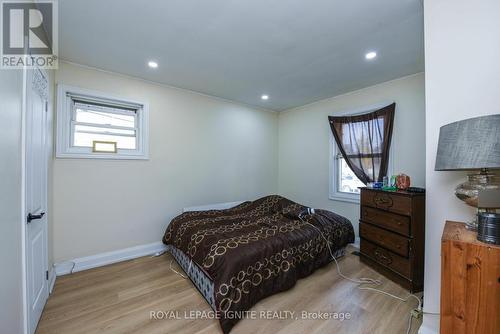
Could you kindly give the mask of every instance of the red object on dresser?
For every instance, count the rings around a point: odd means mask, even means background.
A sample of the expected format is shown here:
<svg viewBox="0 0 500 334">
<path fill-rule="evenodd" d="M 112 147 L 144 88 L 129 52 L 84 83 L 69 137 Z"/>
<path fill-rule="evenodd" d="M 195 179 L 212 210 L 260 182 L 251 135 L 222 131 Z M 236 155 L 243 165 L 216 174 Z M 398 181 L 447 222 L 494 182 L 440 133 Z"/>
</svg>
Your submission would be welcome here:
<svg viewBox="0 0 500 334">
<path fill-rule="evenodd" d="M 410 178 L 408 175 L 404 174 L 399 174 L 396 178 L 396 185 L 399 190 L 405 190 L 409 188 L 411 183 Z"/>
</svg>

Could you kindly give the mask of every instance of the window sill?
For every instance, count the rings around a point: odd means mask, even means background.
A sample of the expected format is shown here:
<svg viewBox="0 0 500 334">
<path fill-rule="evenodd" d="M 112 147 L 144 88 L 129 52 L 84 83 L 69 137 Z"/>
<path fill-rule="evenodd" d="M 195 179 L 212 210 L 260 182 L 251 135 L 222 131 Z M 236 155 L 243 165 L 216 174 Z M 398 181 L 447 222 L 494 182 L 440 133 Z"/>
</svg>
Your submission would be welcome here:
<svg viewBox="0 0 500 334">
<path fill-rule="evenodd" d="M 78 153 L 60 153 L 56 153 L 56 158 L 61 159 L 97 159 L 120 160 L 149 160 L 149 157 L 145 155 L 124 155 L 108 154 L 104 153 L 100 154 Z"/>
<path fill-rule="evenodd" d="M 341 194 L 335 193 L 337 194 L 330 194 L 329 197 L 330 200 L 345 202 L 359 204 L 360 202 L 360 195 Z"/>
</svg>

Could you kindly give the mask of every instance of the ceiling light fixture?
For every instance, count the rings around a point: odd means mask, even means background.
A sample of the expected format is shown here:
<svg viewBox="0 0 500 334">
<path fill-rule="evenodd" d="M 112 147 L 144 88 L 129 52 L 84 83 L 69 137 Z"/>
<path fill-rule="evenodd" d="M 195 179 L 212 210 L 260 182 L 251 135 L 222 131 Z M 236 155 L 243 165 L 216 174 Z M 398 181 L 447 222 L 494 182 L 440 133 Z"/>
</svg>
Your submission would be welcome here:
<svg viewBox="0 0 500 334">
<path fill-rule="evenodd" d="M 377 55 L 377 53 L 372 51 L 373 52 L 370 52 L 366 53 L 365 58 L 369 60 L 374 59 Z"/>
<path fill-rule="evenodd" d="M 262 95 L 261 98 L 263 100 L 268 100 L 269 98 L 269 96 L 267 95 Z"/>
<path fill-rule="evenodd" d="M 149 61 L 148 64 L 149 67 L 152 68 L 156 68 L 158 67 L 158 63 L 154 61 Z"/>
</svg>

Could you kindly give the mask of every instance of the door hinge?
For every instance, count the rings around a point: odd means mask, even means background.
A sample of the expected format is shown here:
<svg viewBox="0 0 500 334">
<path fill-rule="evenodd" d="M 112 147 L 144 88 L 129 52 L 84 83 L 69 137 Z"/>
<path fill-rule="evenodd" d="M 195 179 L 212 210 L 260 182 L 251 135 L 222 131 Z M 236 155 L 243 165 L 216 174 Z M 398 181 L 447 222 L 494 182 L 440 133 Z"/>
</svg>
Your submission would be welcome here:
<svg viewBox="0 0 500 334">
<path fill-rule="evenodd" d="M 46 280 L 49 280 L 49 272 L 47 269 L 46 274 Z"/>
</svg>

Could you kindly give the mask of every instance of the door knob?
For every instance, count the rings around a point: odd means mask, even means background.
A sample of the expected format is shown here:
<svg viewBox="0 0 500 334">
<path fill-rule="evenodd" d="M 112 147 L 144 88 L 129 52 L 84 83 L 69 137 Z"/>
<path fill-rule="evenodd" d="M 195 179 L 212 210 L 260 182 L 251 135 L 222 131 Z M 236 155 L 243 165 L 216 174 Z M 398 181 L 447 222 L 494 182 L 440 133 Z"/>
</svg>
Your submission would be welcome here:
<svg viewBox="0 0 500 334">
<path fill-rule="evenodd" d="M 34 214 L 29 213 L 27 217 L 27 223 L 29 223 L 34 220 L 41 219 L 45 214 L 45 212 L 41 212 L 41 213 L 37 215 L 32 215 Z"/>
</svg>

